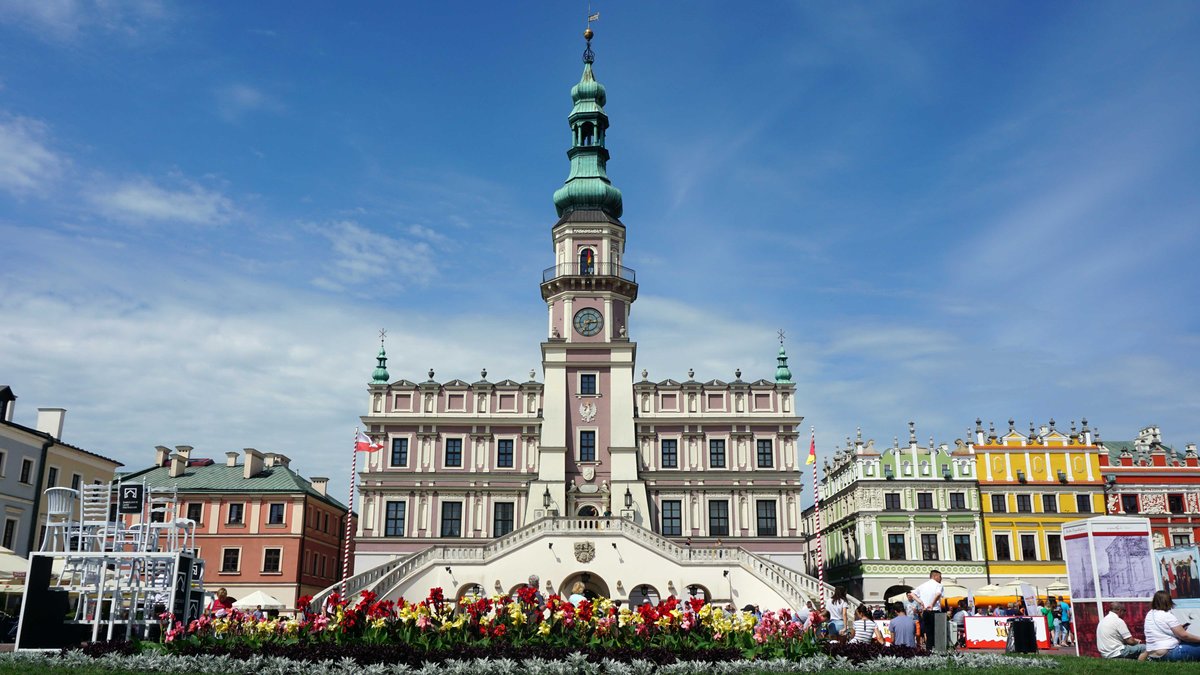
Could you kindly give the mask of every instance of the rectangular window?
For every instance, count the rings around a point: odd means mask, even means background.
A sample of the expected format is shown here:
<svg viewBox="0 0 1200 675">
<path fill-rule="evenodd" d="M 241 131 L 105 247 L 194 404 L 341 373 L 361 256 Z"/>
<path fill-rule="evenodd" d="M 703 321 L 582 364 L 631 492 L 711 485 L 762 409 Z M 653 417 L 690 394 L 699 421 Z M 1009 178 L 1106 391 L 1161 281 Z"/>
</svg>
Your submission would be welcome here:
<svg viewBox="0 0 1200 675">
<path fill-rule="evenodd" d="M 905 541 L 905 535 L 894 533 L 888 535 L 888 545 L 889 559 L 894 560 L 907 560 L 907 555 Z"/>
<path fill-rule="evenodd" d="M 235 573 L 239 571 L 240 563 L 240 549 L 234 548 L 225 548 L 222 552 L 221 572 L 226 573 Z"/>
<path fill-rule="evenodd" d="M 937 536 L 936 534 L 921 534 L 922 560 L 931 561 L 939 560 L 939 550 Z"/>
<path fill-rule="evenodd" d="M 1061 540 L 1061 536 L 1056 534 L 1048 534 L 1047 539 L 1048 559 L 1054 561 L 1062 561 L 1063 557 Z"/>
<path fill-rule="evenodd" d="M 720 501 L 710 501 L 708 505 L 709 515 L 709 536 L 728 536 L 729 532 L 729 503 L 722 500 Z"/>
<path fill-rule="evenodd" d="M 933 501 L 933 497 L 932 493 L 925 492 L 917 493 L 918 509 L 934 509 Z"/>
<path fill-rule="evenodd" d="M 1185 534 L 1176 534 L 1172 536 L 1172 545 L 1177 546 L 1184 546 L 1189 545 L 1192 543 L 1189 535 Z"/>
<path fill-rule="evenodd" d="M 322 531 L 325 532 L 329 532 L 329 514 L 325 513 L 323 516 L 323 520 Z"/>
<path fill-rule="evenodd" d="M 462 439 L 445 439 L 445 467 L 462 467 Z"/>
<path fill-rule="evenodd" d="M 442 537 L 461 537 L 462 529 L 462 502 L 443 502 L 441 505 L 441 528 L 440 532 Z"/>
<path fill-rule="evenodd" d="M 885 510 L 894 511 L 901 510 L 901 498 L 900 493 L 885 493 Z"/>
<path fill-rule="evenodd" d="M 71 488 L 75 490 L 80 490 L 82 482 L 82 475 L 75 473 L 77 474 L 72 474 L 71 484 Z"/>
<path fill-rule="evenodd" d="M 588 462 L 592 462 L 596 461 L 596 431 L 589 430 L 579 431 L 579 461 Z"/>
<path fill-rule="evenodd" d="M 1030 495 L 1017 495 L 1017 511 L 1023 513 L 1028 513 L 1032 512 L 1032 501 Z"/>
<path fill-rule="evenodd" d="M 950 508 L 953 510 L 966 510 L 966 504 L 965 493 L 959 493 L 950 493 Z"/>
<path fill-rule="evenodd" d="M 970 534 L 954 534 L 954 541 L 955 561 L 968 561 L 972 560 L 971 540 Z"/>
<path fill-rule="evenodd" d="M 757 515 L 757 534 L 761 537 L 772 537 L 777 536 L 777 525 L 776 502 L 772 500 L 758 500 L 756 505 Z"/>
<path fill-rule="evenodd" d="M 501 536 L 512 532 L 514 528 L 514 504 L 510 502 L 498 502 L 494 504 L 493 536 Z"/>
<path fill-rule="evenodd" d="M 265 548 L 263 558 L 263 573 L 281 573 L 282 548 Z"/>
<path fill-rule="evenodd" d="M 997 561 L 1011 561 L 1010 541 L 1008 534 L 995 534 L 994 539 L 995 555 Z"/>
<path fill-rule="evenodd" d="M 512 439 L 502 439 L 497 441 L 497 466 L 501 468 L 512 468 L 514 465 L 514 443 Z"/>
<path fill-rule="evenodd" d="M 1123 511 L 1128 514 L 1135 514 L 1139 513 L 1138 495 L 1121 495 L 1121 503 Z"/>
<path fill-rule="evenodd" d="M 1092 507 L 1091 496 L 1087 494 L 1082 494 L 1080 495 L 1076 495 L 1077 512 L 1082 513 L 1092 513 Z"/>
<path fill-rule="evenodd" d="M 1005 495 L 991 495 L 992 513 L 1003 513 L 1007 512 L 1007 504 Z"/>
<path fill-rule="evenodd" d="M 188 503 L 186 509 L 186 517 L 198 524 L 202 521 L 203 503 Z"/>
<path fill-rule="evenodd" d="M 406 502 L 402 501 L 390 501 L 386 503 L 385 518 L 385 529 L 384 536 L 391 537 L 405 537 Z"/>
<path fill-rule="evenodd" d="M 773 442 L 769 439 L 761 439 L 757 441 L 757 468 L 771 468 L 773 465 Z"/>
<path fill-rule="evenodd" d="M 26 458 L 21 461 L 22 463 L 19 478 L 20 483 L 30 484 L 33 467 L 33 460 Z"/>
<path fill-rule="evenodd" d="M 597 374 L 580 374 L 580 395 L 597 395 Z"/>
<path fill-rule="evenodd" d="M 682 504 L 681 500 L 663 500 L 661 503 L 661 534 L 664 536 L 682 536 Z"/>
<path fill-rule="evenodd" d="M 16 529 L 18 525 L 18 521 L 15 519 L 6 519 L 5 524 L 2 541 L 0 541 L 4 547 L 12 550 L 14 547 L 14 541 L 16 534 Z"/>
<path fill-rule="evenodd" d="M 408 462 L 408 438 L 393 438 L 392 442 L 390 460 L 390 466 L 395 467 L 406 467 Z"/>
<path fill-rule="evenodd" d="M 228 513 L 227 524 L 243 524 L 244 520 L 244 504 L 240 503 L 233 503 L 228 505 Z"/>
<path fill-rule="evenodd" d="M 284 524 L 285 510 L 285 504 L 281 503 L 269 503 L 268 524 L 273 525 L 280 525 Z"/>
<path fill-rule="evenodd" d="M 726 468 L 726 448 L 724 439 L 718 440 L 714 439 L 709 441 L 709 447 L 710 453 L 709 457 L 710 463 L 710 468 Z"/>
<path fill-rule="evenodd" d="M 1183 514 L 1185 511 L 1183 495 L 1173 494 L 1168 496 L 1168 511 L 1172 514 Z"/>
<path fill-rule="evenodd" d="M 1020 536 L 1022 559 L 1028 561 L 1037 560 L 1037 544 L 1036 536 L 1031 534 L 1022 534 Z"/>
<path fill-rule="evenodd" d="M 47 487 L 56 487 L 58 479 L 58 471 L 59 471 L 57 467 L 49 467 L 47 477 Z"/>
<path fill-rule="evenodd" d="M 678 468 L 678 441 L 673 439 L 665 439 L 661 441 L 661 468 Z"/>
<path fill-rule="evenodd" d="M 1057 495 L 1053 494 L 1042 494 L 1043 512 L 1048 513 L 1058 513 L 1058 508 Z"/>
</svg>

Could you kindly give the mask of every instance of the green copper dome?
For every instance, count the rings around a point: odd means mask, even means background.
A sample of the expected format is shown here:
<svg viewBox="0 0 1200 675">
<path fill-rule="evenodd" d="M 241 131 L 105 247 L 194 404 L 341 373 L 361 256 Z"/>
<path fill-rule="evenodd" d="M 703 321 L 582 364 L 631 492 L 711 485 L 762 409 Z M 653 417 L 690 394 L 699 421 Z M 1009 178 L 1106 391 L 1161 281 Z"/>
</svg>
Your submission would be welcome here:
<svg viewBox="0 0 1200 675">
<path fill-rule="evenodd" d="M 559 216 L 576 209 L 599 209 L 618 219 L 623 210 L 621 191 L 611 183 L 606 173 L 606 163 L 610 156 L 604 144 L 609 122 L 603 108 L 606 102 L 605 87 L 595 79 L 592 66 L 593 58 L 589 37 L 588 46 L 584 53 L 584 68 L 580 81 L 571 90 L 573 108 L 568 119 L 572 132 L 572 145 L 567 154 L 571 163 L 569 175 L 563 186 L 554 193 L 553 199 Z"/>
<path fill-rule="evenodd" d="M 388 384 L 389 376 L 386 366 L 387 359 L 385 350 L 382 343 L 377 358 L 377 367 L 373 370 L 372 384 Z"/>
<path fill-rule="evenodd" d="M 777 361 L 778 363 L 775 378 L 776 383 L 791 383 L 791 374 L 787 364 L 788 358 L 785 349 L 781 343 L 778 353 Z"/>
</svg>

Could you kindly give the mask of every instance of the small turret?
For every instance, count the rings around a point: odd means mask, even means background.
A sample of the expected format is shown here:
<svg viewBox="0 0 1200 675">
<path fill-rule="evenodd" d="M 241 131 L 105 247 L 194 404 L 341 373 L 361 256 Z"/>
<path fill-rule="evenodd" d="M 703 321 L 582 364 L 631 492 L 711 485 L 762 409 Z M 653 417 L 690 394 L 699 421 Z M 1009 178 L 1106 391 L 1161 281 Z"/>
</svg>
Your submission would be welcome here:
<svg viewBox="0 0 1200 675">
<path fill-rule="evenodd" d="M 389 380 L 389 374 L 386 367 L 387 361 L 386 353 L 383 342 L 383 338 L 381 336 L 381 345 L 377 357 L 377 365 L 372 374 L 372 384 L 387 384 Z"/>
<path fill-rule="evenodd" d="M 783 345 L 783 338 L 781 335 L 780 340 L 780 345 L 777 357 L 777 367 L 775 375 L 775 382 L 778 384 L 791 382 L 791 374 L 788 365 L 788 357 L 785 349 Z"/>
</svg>

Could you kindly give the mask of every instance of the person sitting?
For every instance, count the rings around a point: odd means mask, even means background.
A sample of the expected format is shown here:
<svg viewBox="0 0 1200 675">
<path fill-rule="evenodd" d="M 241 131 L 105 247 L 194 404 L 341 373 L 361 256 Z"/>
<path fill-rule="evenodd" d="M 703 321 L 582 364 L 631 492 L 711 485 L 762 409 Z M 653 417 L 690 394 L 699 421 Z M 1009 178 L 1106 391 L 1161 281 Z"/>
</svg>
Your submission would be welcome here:
<svg viewBox="0 0 1200 675">
<path fill-rule="evenodd" d="M 1113 602 L 1108 604 L 1108 613 L 1098 622 L 1096 642 L 1097 648 L 1104 658 L 1124 658 L 1146 660 L 1146 646 L 1132 636 L 1124 619 L 1125 613 L 1125 605 L 1120 602 Z"/>
<path fill-rule="evenodd" d="M 958 602 L 955 612 L 952 614 L 951 621 L 955 627 L 957 639 L 956 640 L 956 646 L 965 647 L 965 620 L 968 615 L 968 605 L 967 600 L 963 599 Z"/>
<path fill-rule="evenodd" d="M 225 618 L 230 615 L 233 609 L 234 599 L 228 596 L 226 588 L 219 588 L 216 593 L 206 612 L 215 618 Z"/>
<path fill-rule="evenodd" d="M 830 611 L 826 609 L 822 609 L 819 613 L 819 619 L 815 627 L 814 632 L 816 636 L 831 639 L 835 639 L 839 637 L 839 632 L 835 624 L 832 620 Z"/>
<path fill-rule="evenodd" d="M 852 634 L 851 643 L 868 643 L 873 641 L 883 645 L 884 640 L 876 623 L 870 617 L 870 610 L 864 605 L 859 605 L 855 611 L 855 619 L 852 625 Z"/>
<path fill-rule="evenodd" d="M 899 646 L 916 647 L 916 623 L 915 618 L 906 612 L 903 603 L 897 601 L 894 605 L 895 616 L 889 622 L 889 629 L 892 634 L 892 646 Z"/>
<path fill-rule="evenodd" d="M 1200 661 L 1200 637 L 1191 634 L 1170 611 L 1175 606 L 1168 591 L 1156 591 L 1151 602 L 1151 610 L 1146 614 L 1144 630 L 1146 638 L 1146 648 L 1149 658 L 1170 661 Z"/>
</svg>

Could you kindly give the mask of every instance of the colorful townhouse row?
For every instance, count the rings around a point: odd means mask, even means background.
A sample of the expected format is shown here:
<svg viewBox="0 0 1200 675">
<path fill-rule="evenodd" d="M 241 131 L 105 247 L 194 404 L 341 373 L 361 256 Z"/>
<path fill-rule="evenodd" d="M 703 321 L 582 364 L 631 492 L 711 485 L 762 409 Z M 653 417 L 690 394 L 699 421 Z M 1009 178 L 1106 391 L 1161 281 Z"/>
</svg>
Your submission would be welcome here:
<svg viewBox="0 0 1200 675">
<path fill-rule="evenodd" d="M 1163 444 L 1158 427 L 1145 427 L 1133 441 L 1102 441 L 1086 420 L 1063 431 L 1053 422 L 1021 432 L 1011 419 L 1002 433 L 978 420 L 966 439 L 949 444 L 919 444 L 914 424 L 910 423 L 908 443 L 879 449 L 873 440 L 850 439 L 826 461 L 820 483 L 821 553 L 817 554 L 818 511 L 812 506 L 804 512 L 808 572 L 816 575 L 818 556 L 823 556 L 825 580 L 868 602 L 881 602 L 919 584 L 936 567 L 947 580 L 973 593 L 985 587 L 993 593 L 1023 581 L 1044 592 L 1065 587 L 1066 574 L 1061 527 L 1066 522 L 1103 513 L 1149 517 L 1156 546 L 1184 545 L 1200 541 L 1200 463 L 1193 443 L 1182 451 Z"/>
</svg>

